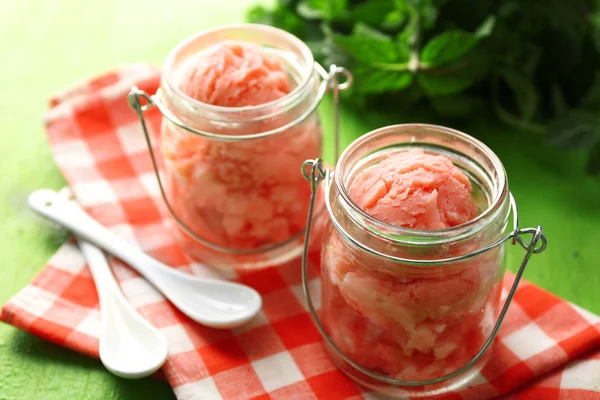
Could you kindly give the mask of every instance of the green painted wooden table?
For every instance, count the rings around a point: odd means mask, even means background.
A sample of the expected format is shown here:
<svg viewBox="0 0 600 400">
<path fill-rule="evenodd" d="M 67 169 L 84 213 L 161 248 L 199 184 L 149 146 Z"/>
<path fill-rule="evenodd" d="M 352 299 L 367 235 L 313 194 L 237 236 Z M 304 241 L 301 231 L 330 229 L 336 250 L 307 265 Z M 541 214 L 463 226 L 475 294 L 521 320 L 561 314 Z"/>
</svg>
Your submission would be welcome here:
<svg viewBox="0 0 600 400">
<path fill-rule="evenodd" d="M 51 157 L 42 127 L 41 118 L 51 94 L 67 85 L 129 62 L 144 60 L 160 65 L 169 50 L 179 41 L 193 32 L 218 24 L 242 22 L 244 9 L 255 0 L 170 0 L 109 0 L 97 1 L 61 0 L 0 0 L 0 39 L 3 55 L 0 70 L 0 194 L 0 253 L 3 259 L 0 268 L 0 303 L 4 303 L 30 280 L 67 237 L 66 232 L 34 216 L 26 207 L 27 194 L 38 187 L 60 188 L 64 182 Z M 584 154 L 561 154 L 520 132 L 514 132 L 485 118 L 477 118 L 470 123 L 455 127 L 482 138 L 502 159 L 508 172 L 511 188 L 519 204 L 524 227 L 542 223 L 550 244 L 546 252 L 534 258 L 526 273 L 529 280 L 596 313 L 600 313 L 600 179 L 583 174 Z M 43 341 L 3 324 L 0 328 L 0 400 L 59 399 L 173 399 L 168 384 L 151 379 L 128 381 L 114 377 L 104 370 L 100 363 Z M 381 125 L 409 121 L 420 121 L 426 117 L 416 115 L 397 117 L 372 113 L 357 115 L 349 111 L 343 111 L 341 128 L 343 143 L 347 144 L 357 136 Z M 326 132 L 330 133 L 331 102 L 326 101 L 321 108 Z M 509 253 L 510 268 L 514 270 L 522 254 L 520 248 L 510 248 Z M 329 140 L 327 157 L 332 153 Z"/>
</svg>

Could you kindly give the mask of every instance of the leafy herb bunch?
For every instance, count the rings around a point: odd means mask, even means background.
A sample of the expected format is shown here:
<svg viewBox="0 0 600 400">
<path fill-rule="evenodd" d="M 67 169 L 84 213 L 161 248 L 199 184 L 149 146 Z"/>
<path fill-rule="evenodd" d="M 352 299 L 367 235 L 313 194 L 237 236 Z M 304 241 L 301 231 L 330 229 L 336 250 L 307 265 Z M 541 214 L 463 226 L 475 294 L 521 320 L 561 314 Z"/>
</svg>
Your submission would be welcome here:
<svg viewBox="0 0 600 400">
<path fill-rule="evenodd" d="M 465 118 L 484 104 L 489 105 L 500 120 L 510 125 L 545 137 L 548 142 L 566 149 L 591 149 L 589 171 L 600 172 L 600 0 L 279 0 L 272 10 L 257 5 L 248 12 L 250 22 L 270 24 L 288 31 L 303 39 L 311 48 L 317 59 L 326 64 L 333 63 L 349 67 L 355 77 L 352 100 L 362 104 L 389 104 L 405 109 L 426 102 L 441 118 Z"/>
</svg>

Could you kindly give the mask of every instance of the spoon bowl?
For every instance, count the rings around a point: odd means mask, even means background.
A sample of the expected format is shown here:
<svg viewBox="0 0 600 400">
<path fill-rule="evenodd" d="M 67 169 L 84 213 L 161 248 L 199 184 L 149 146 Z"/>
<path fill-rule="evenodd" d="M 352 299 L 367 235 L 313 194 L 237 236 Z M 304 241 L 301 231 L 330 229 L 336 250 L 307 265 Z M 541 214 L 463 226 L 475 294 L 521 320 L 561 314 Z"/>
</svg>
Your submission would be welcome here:
<svg viewBox="0 0 600 400">
<path fill-rule="evenodd" d="M 100 302 L 101 324 L 99 339 L 99 355 L 104 366 L 112 373 L 123 378 L 135 379 L 147 376 L 157 371 L 166 361 L 168 354 L 168 349 L 166 341 L 154 327 L 134 310 L 124 297 L 121 292 L 104 255 L 101 250 L 78 237 L 78 243 L 94 279 Z"/>
<path fill-rule="evenodd" d="M 244 285 L 221 280 L 195 277 L 170 267 L 169 269 L 157 269 L 149 273 L 156 275 L 152 279 L 160 281 L 160 285 L 178 288 L 178 293 L 171 301 L 183 312 L 199 323 L 216 328 L 233 328 L 244 324 L 254 317 L 260 310 L 262 303 L 262 299 L 258 293 Z"/>
<path fill-rule="evenodd" d="M 132 314 L 125 310 L 119 303 L 109 305 L 106 314 L 106 321 L 101 332 L 101 338 L 99 348 L 100 357 L 103 364 L 109 371 L 120 377 L 134 379 L 150 375 L 158 370 L 165 363 L 168 353 L 167 344 L 158 331 L 136 313 Z"/>
</svg>

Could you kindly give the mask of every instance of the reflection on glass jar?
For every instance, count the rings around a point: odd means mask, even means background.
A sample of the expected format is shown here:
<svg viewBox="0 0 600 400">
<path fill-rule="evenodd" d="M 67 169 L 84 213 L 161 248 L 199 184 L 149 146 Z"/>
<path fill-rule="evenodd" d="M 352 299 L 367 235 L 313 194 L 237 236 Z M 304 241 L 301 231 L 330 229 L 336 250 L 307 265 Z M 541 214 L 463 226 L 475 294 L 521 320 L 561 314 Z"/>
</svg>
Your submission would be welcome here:
<svg viewBox="0 0 600 400">
<path fill-rule="evenodd" d="M 222 267 L 251 268 L 280 264 L 300 255 L 310 190 L 299 171 L 304 159 L 320 157 L 322 144 L 322 133 L 316 108 L 329 85 L 327 73 L 315 62 L 309 48 L 293 35 L 275 28 L 248 24 L 228 26 L 202 32 L 189 38 L 175 47 L 166 60 L 159 92 L 152 97 L 164 116 L 159 141 L 164 181 L 164 195 L 174 219 L 175 232 L 186 253 L 195 260 Z M 227 46 L 227 54 L 215 54 L 215 45 Z M 219 98 L 218 105 L 198 101 Z M 213 62 L 210 70 L 198 64 Z M 225 80 L 217 75 L 229 73 Z M 257 99 L 266 101 L 256 105 Z"/>
<path fill-rule="evenodd" d="M 325 235 L 322 255 L 320 320 L 313 314 L 326 339 L 326 346 L 334 362 L 348 375 L 362 384 L 393 395 L 428 396 L 455 388 L 467 382 L 484 364 L 486 357 L 480 357 L 499 326 L 501 285 L 504 268 L 504 241 L 514 236 L 505 234 L 511 209 L 511 199 L 503 166 L 495 154 L 480 142 L 460 132 L 438 126 L 412 124 L 387 127 L 366 134 L 348 147 L 339 160 L 334 173 L 325 176 L 325 194 L 331 225 Z M 428 154 L 445 155 L 468 179 L 471 199 L 477 206 L 477 215 L 465 222 L 441 229 L 408 229 L 377 219 L 358 206 L 354 186 L 368 170 L 391 158 L 416 148 Z"/>
</svg>

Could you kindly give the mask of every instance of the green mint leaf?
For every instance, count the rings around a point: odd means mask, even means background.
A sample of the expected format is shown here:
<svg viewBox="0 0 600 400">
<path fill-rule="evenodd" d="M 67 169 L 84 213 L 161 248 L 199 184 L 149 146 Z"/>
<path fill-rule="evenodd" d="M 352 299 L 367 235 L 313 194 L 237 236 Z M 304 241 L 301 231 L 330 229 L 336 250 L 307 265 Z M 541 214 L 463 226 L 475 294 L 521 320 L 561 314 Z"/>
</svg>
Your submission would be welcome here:
<svg viewBox="0 0 600 400">
<path fill-rule="evenodd" d="M 307 25 L 305 21 L 297 14 L 292 9 L 285 7 L 279 7 L 274 10 L 272 15 L 272 19 L 273 25 L 285 30 L 294 35 L 299 36 L 305 36 L 307 29 Z"/>
<path fill-rule="evenodd" d="M 330 37 L 335 46 L 351 58 L 363 64 L 371 65 L 392 63 L 400 61 L 400 54 L 397 49 L 395 43 L 388 37 L 382 34 L 366 33 L 366 27 L 360 28 L 355 28 L 353 35 L 349 36 L 332 33 Z"/>
<path fill-rule="evenodd" d="M 423 71 L 417 75 L 417 81 L 426 93 L 431 96 L 440 96 L 453 94 L 461 92 L 471 86 L 475 83 L 475 78 L 466 74 L 449 74 L 445 73 L 439 74 Z"/>
<path fill-rule="evenodd" d="M 433 29 L 438 21 L 438 19 L 440 12 L 440 8 L 445 1 L 443 0 L 396 0 L 396 4 L 398 8 L 413 8 L 419 16 L 420 23 L 426 32 Z"/>
<path fill-rule="evenodd" d="M 567 150 L 573 150 L 587 148 L 592 146 L 597 143 L 600 138 L 600 124 L 596 113 L 589 111 L 577 109 L 572 109 L 564 115 L 552 121 L 548 128 L 548 143 Z"/>
<path fill-rule="evenodd" d="M 394 0 L 373 0 L 364 2 L 363 2 L 353 7 L 351 11 L 351 16 L 353 20 L 365 23 L 375 27 L 382 26 L 389 14 L 395 11 L 395 4 Z"/>
<path fill-rule="evenodd" d="M 535 87 L 530 79 L 520 71 L 506 67 L 501 67 L 498 71 L 500 75 L 507 84 L 513 94 L 516 103 L 523 119 L 527 121 L 531 120 L 537 111 L 538 103 L 538 95 Z"/>
<path fill-rule="evenodd" d="M 297 1 L 299 0 L 277 0 L 277 4 L 282 7 L 290 7 L 299 2 Z"/>
<path fill-rule="evenodd" d="M 324 46 L 325 46 L 323 41 L 318 40 L 314 40 L 310 41 L 308 40 L 305 42 L 316 59 L 318 59 L 324 56 L 325 52 Z"/>
<path fill-rule="evenodd" d="M 303 2 L 298 3 L 296 10 L 299 16 L 307 20 L 316 20 L 325 19 L 325 15 L 324 10 L 319 9 L 311 6 L 310 2 L 306 1 L 301 1 Z"/>
<path fill-rule="evenodd" d="M 373 28 L 366 24 L 361 22 L 359 22 L 354 25 L 352 34 L 355 36 L 362 36 L 369 37 L 381 40 L 390 40 L 390 37 L 377 29 Z"/>
<path fill-rule="evenodd" d="M 420 8 L 420 12 L 422 20 L 423 27 L 427 30 L 431 30 L 435 25 L 437 21 L 439 14 L 439 8 L 435 5 L 433 0 L 422 0 L 419 2 Z"/>
<path fill-rule="evenodd" d="M 272 23 L 272 19 L 267 11 L 264 7 L 259 5 L 260 6 L 255 6 L 249 9 L 246 15 L 247 21 L 251 23 L 261 24 L 265 24 L 269 25 Z"/>
<path fill-rule="evenodd" d="M 327 65 L 335 64 L 336 65 L 343 65 L 348 67 L 352 62 L 352 60 L 349 55 L 340 48 L 334 41 L 334 37 L 335 33 L 327 24 L 322 24 L 321 27 L 325 37 L 323 41 L 323 45 L 322 47 L 324 58 L 324 64 Z"/>
<path fill-rule="evenodd" d="M 411 73 L 406 71 L 386 71 L 363 65 L 355 67 L 351 71 L 354 77 L 354 84 L 353 88 L 360 93 L 381 93 L 401 90 L 406 88 L 412 83 L 413 77 Z"/>
<path fill-rule="evenodd" d="M 487 75 L 490 69 L 491 59 L 484 49 L 478 48 L 470 53 L 469 56 L 460 61 L 453 64 L 432 69 L 427 69 L 419 71 L 417 75 L 417 82 L 429 96 L 444 96 L 459 93 L 473 85 Z"/>
<path fill-rule="evenodd" d="M 410 54 L 411 49 L 417 46 L 417 43 L 420 38 L 419 25 L 420 17 L 418 11 L 411 5 L 407 4 L 405 10 L 406 18 L 406 22 L 401 32 L 398 33 L 396 40 L 397 45 L 401 53 L 406 55 Z"/>
<path fill-rule="evenodd" d="M 459 95 L 441 96 L 431 97 L 430 102 L 437 115 L 444 118 L 460 118 L 470 115 L 480 104 L 480 100 L 474 96 L 465 94 L 457 94 Z"/>
<path fill-rule="evenodd" d="M 478 42 L 478 37 L 468 32 L 457 30 L 449 30 L 433 38 L 426 44 L 421 53 L 421 63 L 427 67 L 435 67 L 448 64 L 458 60 L 472 50 Z"/>
<path fill-rule="evenodd" d="M 396 9 L 387 14 L 381 24 L 381 28 L 389 30 L 396 30 L 402 26 L 405 22 L 407 18 L 407 14 L 402 10 Z"/>
<path fill-rule="evenodd" d="M 489 36 L 493 31 L 495 27 L 496 23 L 496 16 L 492 15 L 488 17 L 484 20 L 484 21 L 477 29 L 474 34 L 476 37 L 480 38 L 484 38 Z"/>
<path fill-rule="evenodd" d="M 299 15 L 307 19 L 323 19 L 327 21 L 330 21 L 335 19 L 342 15 L 346 10 L 347 6 L 347 0 L 304 0 L 297 4 L 297 11 Z"/>
<path fill-rule="evenodd" d="M 295 35 L 305 37 L 308 29 L 309 30 L 307 22 L 302 19 L 299 15 L 294 12 L 294 9 L 281 4 L 276 6 L 272 9 L 267 9 L 261 6 L 257 6 L 250 9 L 249 10 L 246 17 L 249 22 L 254 23 L 270 25 L 278 27 Z"/>
</svg>

